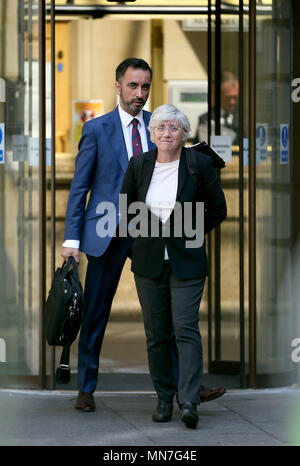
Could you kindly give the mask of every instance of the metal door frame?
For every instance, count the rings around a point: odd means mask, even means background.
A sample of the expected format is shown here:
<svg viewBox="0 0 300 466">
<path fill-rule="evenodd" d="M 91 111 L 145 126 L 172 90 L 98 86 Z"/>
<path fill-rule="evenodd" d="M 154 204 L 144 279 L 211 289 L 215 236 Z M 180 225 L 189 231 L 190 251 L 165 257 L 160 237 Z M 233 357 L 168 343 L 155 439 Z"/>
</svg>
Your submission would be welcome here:
<svg viewBox="0 0 300 466">
<path fill-rule="evenodd" d="M 239 193 L 239 299 L 240 361 L 225 361 L 221 359 L 221 276 L 220 257 L 221 243 L 220 226 L 214 230 L 214 251 L 212 251 L 212 242 L 210 237 L 208 243 L 208 254 L 210 266 L 214 258 L 214 301 L 212 297 L 211 282 L 208 289 L 209 304 L 209 373 L 235 375 L 239 375 L 240 389 L 248 385 L 245 370 L 245 337 L 244 272 L 244 183 L 243 156 L 244 106 L 243 102 L 244 92 L 244 69 L 243 65 L 244 43 L 244 36 L 243 17 L 246 11 L 243 0 L 239 0 L 238 11 L 234 12 L 239 16 L 239 54 L 238 59 L 239 99 L 239 132 L 238 136 L 239 146 L 239 181 L 238 185 Z M 221 115 L 221 80 L 222 42 L 221 17 L 224 13 L 221 0 L 216 0 L 215 5 L 215 135 L 221 135 L 220 119 Z M 208 81 L 211 87 L 212 77 L 212 62 L 211 57 L 212 53 L 211 26 L 212 9 L 211 0 L 208 0 Z M 209 138 L 211 134 L 211 89 L 209 88 L 208 98 L 209 108 L 208 118 L 209 122 L 208 130 Z M 212 305 L 213 301 L 215 310 L 214 321 L 214 353 L 215 357 L 213 360 L 212 353 L 213 340 L 212 333 Z M 249 225 L 255 223 L 255 217 L 251 217 L 249 212 Z M 249 249 L 255 257 L 255 251 L 251 246 L 251 239 Z M 256 5 L 252 3 L 252 10 L 256 11 Z M 249 290 L 254 285 L 249 283 Z M 248 45 L 254 46 L 250 40 Z M 252 151 L 248 157 L 251 158 Z M 255 58 L 255 49 L 253 53 Z"/>
<path fill-rule="evenodd" d="M 55 388 L 55 347 L 51 351 L 51 372 L 49 385 L 46 381 L 46 373 L 45 340 L 42 333 L 45 300 L 46 266 L 45 262 L 46 252 L 46 217 L 45 210 L 46 202 L 45 131 L 45 31 L 46 15 L 51 16 L 51 87 L 52 93 L 51 116 L 51 131 L 52 135 L 51 156 L 51 245 L 52 249 L 51 266 L 52 277 L 55 270 L 55 201 L 56 197 L 55 182 L 55 29 L 56 15 L 62 15 L 86 16 L 94 18 L 101 18 L 107 14 L 185 14 L 196 15 L 203 14 L 208 15 L 208 94 L 209 104 L 208 111 L 210 117 L 211 111 L 212 54 L 211 45 L 212 26 L 211 28 L 212 15 L 215 15 L 216 23 L 215 58 L 216 107 L 216 134 L 220 133 L 221 45 L 221 14 L 235 14 L 239 16 L 239 116 L 240 120 L 239 137 L 239 252 L 240 262 L 239 266 L 240 288 L 240 361 L 233 362 L 217 360 L 221 357 L 220 351 L 221 325 L 220 314 L 220 264 L 220 231 L 214 233 L 217 246 L 214 258 L 216 271 L 215 301 L 217 305 L 214 324 L 217 337 L 215 341 L 215 348 L 216 360 L 212 361 L 212 288 L 209 280 L 208 285 L 208 323 L 209 347 L 208 351 L 209 369 L 214 372 L 230 373 L 234 364 L 234 371 L 238 367 L 241 388 L 249 385 L 254 387 L 256 378 L 256 314 L 255 273 L 255 229 L 256 223 L 255 210 L 255 104 L 256 8 L 256 2 L 250 2 L 249 8 L 245 6 L 241 0 L 238 7 L 222 4 L 221 0 L 216 0 L 216 6 L 212 5 L 210 0 L 207 7 L 137 7 L 133 5 L 105 6 L 89 6 L 55 5 L 55 0 L 51 0 L 51 5 L 45 5 L 45 0 L 39 0 L 40 70 L 40 203 L 40 307 L 41 311 L 40 334 L 40 360 L 41 388 Z M 243 82 L 244 78 L 243 61 L 243 15 L 249 13 L 249 166 L 249 383 L 245 373 L 244 290 L 244 250 L 243 167 Z M 208 248 L 209 260 L 212 260 L 211 242 L 208 238 Z M 209 135 L 211 130 L 209 117 Z"/>
</svg>

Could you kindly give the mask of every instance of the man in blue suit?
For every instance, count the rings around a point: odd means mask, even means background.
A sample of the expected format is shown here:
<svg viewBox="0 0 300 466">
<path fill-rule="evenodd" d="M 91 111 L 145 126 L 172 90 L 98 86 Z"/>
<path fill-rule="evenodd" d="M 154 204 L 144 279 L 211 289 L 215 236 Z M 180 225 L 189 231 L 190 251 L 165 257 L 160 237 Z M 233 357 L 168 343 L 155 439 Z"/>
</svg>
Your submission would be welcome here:
<svg viewBox="0 0 300 466">
<path fill-rule="evenodd" d="M 79 392 L 75 408 L 86 412 L 95 410 L 95 403 L 93 393 L 96 390 L 100 352 L 113 298 L 116 291 L 124 264 L 131 251 L 132 239 L 110 235 L 98 235 L 97 226 L 103 215 L 107 215 L 107 211 L 99 211 L 99 205 L 106 202 L 115 206 L 112 213 L 117 227 L 119 220 L 115 213 L 119 211 L 119 195 L 130 157 L 152 149 L 156 146 L 151 142 L 148 127 L 151 114 L 143 109 L 149 95 L 152 76 L 152 70 L 143 59 L 129 58 L 120 63 L 116 70 L 116 91 L 120 99 L 119 105 L 111 112 L 89 121 L 84 124 L 75 166 L 75 171 L 69 195 L 66 216 L 66 223 L 63 247 L 61 255 L 65 258 L 72 255 L 79 263 L 79 250 L 87 255 L 88 260 L 85 283 L 85 308 L 79 340 L 78 353 L 78 386 Z M 90 195 L 87 207 L 86 202 L 88 191 Z"/>
</svg>

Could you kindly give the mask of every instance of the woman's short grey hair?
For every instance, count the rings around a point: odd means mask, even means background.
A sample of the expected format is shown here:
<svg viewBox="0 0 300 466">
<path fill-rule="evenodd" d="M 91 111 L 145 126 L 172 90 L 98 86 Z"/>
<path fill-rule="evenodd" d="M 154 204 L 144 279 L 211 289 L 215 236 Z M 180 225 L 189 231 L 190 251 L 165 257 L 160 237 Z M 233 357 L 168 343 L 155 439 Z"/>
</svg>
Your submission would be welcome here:
<svg viewBox="0 0 300 466">
<path fill-rule="evenodd" d="M 183 134 L 183 145 L 186 140 L 190 134 L 191 130 L 190 124 L 187 116 L 173 105 L 169 104 L 165 104 L 156 108 L 152 114 L 150 119 L 148 128 L 150 132 L 151 139 L 153 142 L 153 133 L 155 128 L 159 126 L 163 122 L 173 120 L 177 120 L 182 130 Z"/>
</svg>

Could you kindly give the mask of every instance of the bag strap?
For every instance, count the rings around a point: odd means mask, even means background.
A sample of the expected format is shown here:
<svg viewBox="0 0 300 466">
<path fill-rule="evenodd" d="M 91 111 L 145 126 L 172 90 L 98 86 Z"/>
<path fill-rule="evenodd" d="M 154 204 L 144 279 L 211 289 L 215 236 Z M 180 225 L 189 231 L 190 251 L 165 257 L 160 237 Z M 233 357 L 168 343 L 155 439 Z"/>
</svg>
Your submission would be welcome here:
<svg viewBox="0 0 300 466">
<path fill-rule="evenodd" d="M 60 360 L 60 364 L 56 371 L 56 382 L 63 383 L 69 383 L 71 375 L 71 371 L 69 362 L 70 358 L 70 348 L 71 346 L 72 345 L 68 344 L 64 346 L 62 351 Z"/>
<path fill-rule="evenodd" d="M 60 360 L 60 365 L 69 366 L 70 354 L 70 346 L 72 346 L 68 344 L 63 347 Z"/>
</svg>

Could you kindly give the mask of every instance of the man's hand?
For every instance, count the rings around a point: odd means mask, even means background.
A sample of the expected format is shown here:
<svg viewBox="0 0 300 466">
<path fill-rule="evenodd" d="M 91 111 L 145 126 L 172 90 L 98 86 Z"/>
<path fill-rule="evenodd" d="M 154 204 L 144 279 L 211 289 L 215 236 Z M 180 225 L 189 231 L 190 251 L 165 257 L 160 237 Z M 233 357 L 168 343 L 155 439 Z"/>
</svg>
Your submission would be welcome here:
<svg viewBox="0 0 300 466">
<path fill-rule="evenodd" d="M 65 259 L 66 259 L 71 256 L 73 256 L 75 259 L 76 263 L 79 263 L 80 256 L 79 249 L 75 248 L 67 247 L 63 247 L 61 254 L 61 256 Z"/>
</svg>

